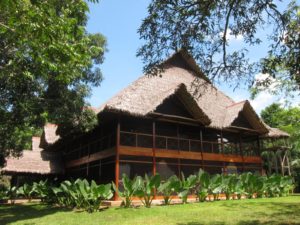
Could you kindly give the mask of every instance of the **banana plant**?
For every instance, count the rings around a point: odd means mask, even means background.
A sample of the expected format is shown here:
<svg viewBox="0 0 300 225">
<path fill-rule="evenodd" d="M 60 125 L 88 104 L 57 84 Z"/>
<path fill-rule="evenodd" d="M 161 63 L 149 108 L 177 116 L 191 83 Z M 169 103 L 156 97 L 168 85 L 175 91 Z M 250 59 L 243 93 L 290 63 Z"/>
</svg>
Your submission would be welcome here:
<svg viewBox="0 0 300 225">
<path fill-rule="evenodd" d="M 150 208 L 154 197 L 155 190 L 159 187 L 161 179 L 159 174 L 149 177 L 146 173 L 143 180 L 141 177 L 142 181 L 136 193 L 136 195 L 140 198 L 142 202 L 145 207 Z"/>
<path fill-rule="evenodd" d="M 243 183 L 240 179 L 240 177 L 239 177 L 236 184 L 234 188 L 234 193 L 237 197 L 238 201 L 239 200 L 243 197 L 242 196 L 246 194 L 245 189 Z"/>
<path fill-rule="evenodd" d="M 53 190 L 57 196 L 63 195 L 64 196 L 60 199 L 62 204 L 67 207 L 75 207 L 76 205 L 75 198 L 76 200 L 75 190 L 73 189 L 75 189 L 72 182 L 68 180 L 64 180 L 60 185 L 59 189 L 55 189 Z"/>
<path fill-rule="evenodd" d="M 257 198 L 261 198 L 265 196 L 266 194 L 266 188 L 267 184 L 266 186 L 267 177 L 263 176 L 256 176 L 256 181 L 255 188 L 256 196 Z"/>
<path fill-rule="evenodd" d="M 15 186 L 13 186 L 9 188 L 6 192 L 7 197 L 10 199 L 12 205 L 13 204 L 15 203 L 15 200 L 17 196 L 17 192 L 18 188 Z"/>
<path fill-rule="evenodd" d="M 45 181 L 42 180 L 38 182 L 34 182 L 33 185 L 34 190 L 38 197 L 40 197 L 42 202 L 45 201 L 49 201 L 51 198 L 52 197 L 50 192 L 51 188 L 51 186 L 46 179 Z"/>
<path fill-rule="evenodd" d="M 80 183 L 80 191 L 82 195 L 84 200 L 84 204 L 83 205 L 85 209 L 89 212 L 93 212 L 97 210 L 99 210 L 101 204 L 104 199 L 108 199 L 112 198 L 113 194 L 112 190 L 111 189 L 111 184 L 109 184 L 103 185 L 105 184 L 97 185 L 93 180 L 89 186 L 88 183 L 84 182 Z"/>
<path fill-rule="evenodd" d="M 195 188 L 197 180 L 197 176 L 195 175 L 191 175 L 188 177 L 186 179 L 183 173 L 181 174 L 180 187 L 180 191 L 178 195 L 182 200 L 182 203 L 185 204 L 187 203 L 188 194 L 192 191 L 193 188 Z"/>
<path fill-rule="evenodd" d="M 75 182 L 73 182 L 66 180 L 61 183 L 60 187 L 52 187 L 53 192 L 57 203 L 63 206 L 70 207 L 75 207 L 80 209 L 84 209 L 88 212 L 93 212 L 99 209 L 101 204 L 104 199 L 110 199 L 113 195 L 111 188 L 111 184 L 102 185 L 97 185 L 95 181 L 93 181 L 90 183 L 86 180 L 77 179 Z"/>
<path fill-rule="evenodd" d="M 256 191 L 256 183 L 257 177 L 250 172 L 246 173 L 243 173 L 241 176 L 241 180 L 245 189 L 245 194 L 247 198 L 251 199 L 255 193 Z"/>
<path fill-rule="evenodd" d="M 222 192 L 225 194 L 226 200 L 230 200 L 231 195 L 234 194 L 237 182 L 237 180 L 236 175 L 232 174 L 228 174 L 230 175 L 222 175 L 221 178 L 222 178 L 221 181 Z"/>
<path fill-rule="evenodd" d="M 32 185 L 28 185 L 30 184 L 25 183 L 23 186 L 19 187 L 17 191 L 18 195 L 19 195 L 23 196 L 29 200 L 29 202 L 31 202 L 32 196 L 35 192 L 35 187 Z"/>
<path fill-rule="evenodd" d="M 123 174 L 122 177 L 122 181 L 124 190 L 122 191 L 119 190 L 113 182 L 112 184 L 113 188 L 116 193 L 123 199 L 124 207 L 126 208 L 131 207 L 132 203 L 133 196 L 137 194 L 136 193 L 140 187 L 143 181 L 141 177 L 139 176 L 134 177 L 132 180 L 125 174 Z"/>
<path fill-rule="evenodd" d="M 222 182 L 221 178 L 222 179 L 220 174 L 216 174 L 211 177 L 208 189 L 209 190 L 209 194 L 213 195 L 213 197 L 214 201 L 219 199 L 219 196 L 222 191 Z"/>
<path fill-rule="evenodd" d="M 172 199 L 172 194 L 177 193 L 179 190 L 180 186 L 180 182 L 177 176 L 176 175 L 172 175 L 166 182 L 160 184 L 160 185 L 158 188 L 158 192 L 163 195 L 164 203 L 165 205 L 169 205 L 171 203 Z"/>
<path fill-rule="evenodd" d="M 54 195 L 54 202 L 58 204 L 60 206 L 62 206 L 67 207 L 66 200 L 65 202 L 66 197 L 63 191 L 60 187 L 52 187 L 51 190 L 52 188 L 52 192 Z"/>
<path fill-rule="evenodd" d="M 290 192 L 292 192 L 294 188 L 294 184 L 293 179 L 291 176 L 283 176 L 285 177 L 281 177 L 280 183 L 279 187 L 280 185 L 280 190 L 281 196 L 288 196 Z"/>
<path fill-rule="evenodd" d="M 280 196 L 280 185 L 279 185 L 281 178 L 281 176 L 274 174 L 269 177 L 268 178 L 266 184 L 266 190 L 268 197 L 276 197 Z"/>
<path fill-rule="evenodd" d="M 210 178 L 209 174 L 201 169 L 200 169 L 197 176 L 197 184 L 196 193 L 200 202 L 204 202 L 206 199 L 209 193 L 209 188 Z"/>
</svg>

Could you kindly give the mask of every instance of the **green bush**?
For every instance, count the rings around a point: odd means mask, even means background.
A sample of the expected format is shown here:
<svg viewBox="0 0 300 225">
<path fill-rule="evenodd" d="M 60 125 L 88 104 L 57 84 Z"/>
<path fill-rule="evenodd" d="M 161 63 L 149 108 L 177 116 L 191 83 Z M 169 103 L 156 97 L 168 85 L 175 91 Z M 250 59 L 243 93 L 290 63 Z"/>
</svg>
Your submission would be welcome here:
<svg viewBox="0 0 300 225">
<path fill-rule="evenodd" d="M 78 179 L 74 181 L 65 180 L 57 186 L 45 181 L 36 182 L 31 185 L 25 184 L 18 188 L 12 187 L 5 191 L 0 192 L 0 199 L 11 199 L 13 204 L 18 195 L 30 199 L 34 196 L 41 198 L 45 202 L 52 204 L 56 204 L 64 207 L 84 209 L 89 212 L 93 212 L 99 210 L 102 201 L 111 199 L 113 195 L 112 187 L 118 195 L 123 201 L 125 207 L 131 207 L 133 197 L 139 197 L 146 208 L 151 206 L 156 192 L 164 197 L 164 205 L 169 205 L 172 199 L 172 196 L 176 195 L 181 198 L 183 204 L 187 203 L 188 194 L 196 194 L 199 201 L 202 202 L 206 200 L 209 195 L 213 195 L 214 200 L 218 200 L 220 194 L 224 194 L 227 200 L 236 198 L 241 199 L 243 195 L 248 198 L 274 197 L 287 196 L 294 188 L 293 178 L 289 176 L 272 175 L 268 177 L 255 175 L 249 172 L 238 175 L 233 174 L 227 175 L 216 174 L 212 176 L 200 169 L 197 175 L 191 175 L 187 178 L 182 174 L 179 179 L 175 174 L 165 181 L 161 181 L 160 175 L 151 176 L 145 175 L 145 177 L 137 176 L 131 179 L 125 174 L 122 175 L 122 185 L 121 190 L 117 189 L 115 184 L 97 185 L 94 181 L 88 182 L 85 178 L 84 180 Z"/>
<path fill-rule="evenodd" d="M 99 210 L 102 201 L 108 199 L 112 198 L 113 194 L 111 188 L 111 184 L 105 184 L 97 185 L 94 180 L 89 183 L 86 179 L 82 180 L 78 179 L 74 182 L 72 182 L 67 180 L 62 182 L 59 187 L 51 187 L 51 191 L 49 191 L 49 194 L 52 194 L 52 198 L 53 202 L 65 207 L 75 207 L 79 209 L 84 209 L 89 212 L 93 212 Z"/>
<path fill-rule="evenodd" d="M 176 175 L 172 175 L 167 181 L 163 182 L 162 181 L 160 185 L 158 188 L 158 193 L 162 195 L 164 200 L 164 204 L 167 205 L 168 205 L 171 203 L 172 199 L 172 195 L 176 194 L 179 192 L 180 188 L 180 181 Z"/>
<path fill-rule="evenodd" d="M 131 180 L 126 174 L 122 174 L 123 191 L 121 191 L 118 189 L 114 183 L 112 183 L 114 191 L 118 194 L 118 196 L 122 198 L 123 199 L 124 207 L 126 208 L 131 207 L 133 198 L 136 194 L 140 187 L 142 182 L 142 178 L 140 176 L 136 176 L 135 178 Z"/>
<path fill-rule="evenodd" d="M 153 200 L 155 191 L 159 186 L 161 182 L 160 176 L 159 174 L 149 177 L 146 173 L 144 179 L 140 177 L 139 180 L 140 178 L 142 182 L 139 182 L 139 187 L 136 193 L 136 195 L 140 198 L 142 202 L 145 207 L 150 208 Z"/>
<path fill-rule="evenodd" d="M 185 204 L 187 203 L 187 199 L 189 194 L 191 194 L 191 191 L 195 188 L 197 180 L 197 176 L 195 175 L 191 175 L 188 177 L 186 179 L 183 173 L 181 175 L 180 186 L 178 196 L 182 199 L 182 203 Z"/>
</svg>

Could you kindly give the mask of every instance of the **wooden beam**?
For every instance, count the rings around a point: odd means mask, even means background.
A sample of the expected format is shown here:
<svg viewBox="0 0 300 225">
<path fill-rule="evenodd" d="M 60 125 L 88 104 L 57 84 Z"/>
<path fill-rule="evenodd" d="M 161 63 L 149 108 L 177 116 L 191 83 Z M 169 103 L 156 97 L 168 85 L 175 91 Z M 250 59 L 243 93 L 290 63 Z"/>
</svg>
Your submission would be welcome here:
<svg viewBox="0 0 300 225">
<path fill-rule="evenodd" d="M 261 133 L 259 131 L 252 129 L 240 127 L 234 126 L 229 126 L 228 128 L 236 129 L 239 130 L 246 131 L 252 133 Z"/>
<path fill-rule="evenodd" d="M 91 156 L 86 156 L 78 159 L 67 162 L 65 165 L 66 168 L 69 168 L 77 166 L 88 163 L 93 161 L 102 159 L 115 155 L 115 148 L 111 148 L 106 150 L 89 155 Z"/>
<path fill-rule="evenodd" d="M 197 152 L 179 151 L 175 150 L 161 149 L 156 148 L 156 157 L 163 158 L 183 159 L 198 160 L 210 161 L 233 162 L 257 163 L 261 163 L 261 161 L 262 161 L 260 157 L 251 156 L 247 157 L 243 157 L 235 155 L 226 155 L 213 153 Z M 119 153 L 120 155 L 143 156 L 153 157 L 153 155 L 152 148 L 135 147 L 121 146 L 120 145 Z"/>
<path fill-rule="evenodd" d="M 173 115 L 167 114 L 165 114 L 153 112 L 154 113 L 149 114 L 155 116 L 159 117 L 156 119 L 163 118 L 164 118 L 176 120 L 180 120 L 192 122 L 197 123 L 204 124 L 199 120 L 198 120 L 186 117 Z"/>
</svg>

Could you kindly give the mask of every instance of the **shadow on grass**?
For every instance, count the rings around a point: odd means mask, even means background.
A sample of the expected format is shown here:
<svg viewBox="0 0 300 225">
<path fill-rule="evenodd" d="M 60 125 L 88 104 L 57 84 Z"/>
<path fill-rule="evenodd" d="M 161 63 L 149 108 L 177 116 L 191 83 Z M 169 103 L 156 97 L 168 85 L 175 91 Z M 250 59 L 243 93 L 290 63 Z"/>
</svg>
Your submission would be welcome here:
<svg viewBox="0 0 300 225">
<path fill-rule="evenodd" d="M 205 223 L 195 222 L 181 223 L 176 224 L 178 225 L 225 225 L 225 223 L 224 222 L 220 222 L 216 221 L 212 223 Z"/>
<path fill-rule="evenodd" d="M 19 205 L 0 205 L 0 224 L 5 224 L 12 223 L 17 221 L 30 219 L 39 218 L 50 214 L 54 214 L 58 212 L 62 212 L 71 211 L 70 209 L 55 207 L 49 205 L 43 204 L 21 204 Z"/>
</svg>

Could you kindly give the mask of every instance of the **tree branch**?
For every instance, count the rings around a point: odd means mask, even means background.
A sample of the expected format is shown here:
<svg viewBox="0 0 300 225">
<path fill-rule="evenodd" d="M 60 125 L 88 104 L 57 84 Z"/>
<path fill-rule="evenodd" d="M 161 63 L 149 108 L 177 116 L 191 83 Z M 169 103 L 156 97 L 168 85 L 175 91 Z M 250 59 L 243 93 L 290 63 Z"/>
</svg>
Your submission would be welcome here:
<svg viewBox="0 0 300 225">
<path fill-rule="evenodd" d="M 15 30 L 4 24 L 0 22 L 0 26 L 2 26 L 8 29 L 9 30 L 14 32 Z"/>
</svg>

